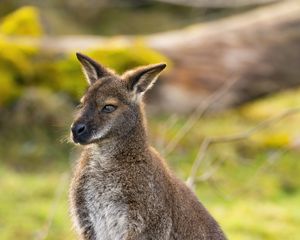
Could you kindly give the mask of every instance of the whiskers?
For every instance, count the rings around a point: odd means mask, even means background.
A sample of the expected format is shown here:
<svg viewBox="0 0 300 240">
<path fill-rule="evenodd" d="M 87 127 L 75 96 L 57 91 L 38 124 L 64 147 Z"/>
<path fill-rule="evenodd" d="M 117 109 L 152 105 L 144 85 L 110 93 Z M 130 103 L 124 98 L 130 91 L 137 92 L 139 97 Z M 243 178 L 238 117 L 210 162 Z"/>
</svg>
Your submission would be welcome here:
<svg viewBox="0 0 300 240">
<path fill-rule="evenodd" d="M 70 134 L 65 133 L 65 134 L 60 137 L 59 140 L 60 143 L 69 143 L 67 144 L 73 143 L 73 141 L 70 135 Z"/>
</svg>

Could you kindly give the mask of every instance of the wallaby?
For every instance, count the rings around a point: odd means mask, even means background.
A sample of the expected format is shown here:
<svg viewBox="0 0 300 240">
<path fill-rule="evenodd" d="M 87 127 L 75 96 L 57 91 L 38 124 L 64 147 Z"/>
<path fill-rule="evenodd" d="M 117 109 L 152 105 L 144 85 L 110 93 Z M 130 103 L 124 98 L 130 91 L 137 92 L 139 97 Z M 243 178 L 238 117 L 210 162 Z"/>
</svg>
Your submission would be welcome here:
<svg viewBox="0 0 300 240">
<path fill-rule="evenodd" d="M 165 162 L 149 144 L 147 137 L 142 98 L 145 92 L 152 86 L 159 74 L 167 65 L 162 63 L 137 68 L 126 72 L 120 76 L 85 55 L 77 53 L 77 57 L 81 64 L 89 85 L 87 91 L 81 100 L 77 116 L 71 128 L 71 133 L 73 141 L 84 146 L 82 155 L 76 167 L 71 185 L 70 194 L 71 212 L 75 226 L 82 240 L 173 240 L 216 239 L 221 240 L 226 238 L 217 223 L 198 200 L 192 191 L 167 168 Z"/>
</svg>

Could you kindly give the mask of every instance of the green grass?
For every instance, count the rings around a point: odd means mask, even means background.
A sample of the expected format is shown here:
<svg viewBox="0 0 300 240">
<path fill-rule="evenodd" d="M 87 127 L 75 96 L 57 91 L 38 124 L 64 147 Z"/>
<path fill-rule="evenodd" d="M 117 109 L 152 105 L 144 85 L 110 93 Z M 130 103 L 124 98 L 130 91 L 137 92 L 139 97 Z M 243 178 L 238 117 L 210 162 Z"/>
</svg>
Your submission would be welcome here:
<svg viewBox="0 0 300 240">
<path fill-rule="evenodd" d="M 208 207 L 221 224 L 228 235 L 229 239 L 275 239 L 296 239 L 299 235 L 299 231 L 300 211 L 298 207 L 300 197 L 300 193 L 289 196 L 285 196 L 277 200 L 272 201 L 265 199 L 265 200 L 237 197 L 226 204 L 220 202 L 211 204 L 207 203 Z"/>
<path fill-rule="evenodd" d="M 71 226 L 67 203 L 67 192 L 69 179 L 65 177 L 65 173 L 50 172 L 37 174 L 19 173 L 6 168 L 2 168 L 0 186 L 2 193 L 0 196 L 0 239 L 6 240 L 15 239 L 40 239 L 38 237 L 43 235 L 51 216 L 53 216 L 46 239 L 76 239 Z M 231 198 L 225 198 L 217 191 L 212 190 L 204 183 L 203 191 L 199 188 L 197 192 L 201 200 L 216 218 L 222 226 L 230 239 L 296 239 L 299 234 L 300 211 L 299 206 L 300 196 L 299 192 L 292 194 L 284 194 L 273 199 L 249 197 L 241 195 L 237 195 Z M 62 194 L 57 196 L 56 192 L 58 188 L 63 190 Z"/>
<path fill-rule="evenodd" d="M 65 173 L 52 172 L 34 173 L 36 174 L 26 173 L 19 173 L 6 168 L 1 168 L 1 175 L 0 186 L 2 194 L 0 196 L 0 239 L 37 239 L 44 234 L 48 226 L 49 221 L 52 221 L 49 229 L 49 233 L 46 239 L 73 239 L 74 237 L 67 208 L 67 196 L 68 180 Z M 62 194 L 56 194 L 58 188 L 62 188 Z M 53 218 L 51 217 L 53 213 Z"/>
<path fill-rule="evenodd" d="M 195 190 L 199 198 L 219 222 L 230 239 L 244 240 L 251 239 L 264 239 L 268 240 L 285 239 L 297 239 L 300 234 L 299 226 L 300 218 L 300 181 L 299 142 L 300 130 L 299 126 L 300 114 L 296 114 L 283 119 L 267 128 L 257 132 L 245 140 L 231 143 L 221 143 L 210 147 L 198 171 L 198 176 L 202 176 L 215 168 L 212 174 L 204 181 L 198 180 Z M 67 196 L 70 172 L 69 153 L 73 151 L 71 145 L 60 143 L 60 131 L 55 132 L 52 127 L 46 130 L 42 123 L 34 127 L 24 129 L 24 121 L 19 127 L 2 129 L 0 144 L 1 159 L 0 174 L 0 239 L 6 240 L 15 239 L 23 240 L 28 239 L 76 239 L 69 216 Z M 299 89 L 261 100 L 238 109 L 208 116 L 199 120 L 193 128 L 166 157 L 171 168 L 176 171 L 177 175 L 184 180 L 189 176 L 192 164 L 203 139 L 208 136 L 223 136 L 241 132 L 253 127 L 259 122 L 288 108 L 300 106 Z M 178 117 L 175 121 L 166 116 L 151 117 L 149 124 L 152 142 L 162 152 L 168 144 L 187 120 L 183 117 Z M 34 123 L 35 119 L 31 119 L 29 123 Z M 166 129 L 173 122 L 173 126 Z M 12 118 L 11 123 L 16 123 Z M 41 237 L 46 234 L 46 238 Z"/>
</svg>

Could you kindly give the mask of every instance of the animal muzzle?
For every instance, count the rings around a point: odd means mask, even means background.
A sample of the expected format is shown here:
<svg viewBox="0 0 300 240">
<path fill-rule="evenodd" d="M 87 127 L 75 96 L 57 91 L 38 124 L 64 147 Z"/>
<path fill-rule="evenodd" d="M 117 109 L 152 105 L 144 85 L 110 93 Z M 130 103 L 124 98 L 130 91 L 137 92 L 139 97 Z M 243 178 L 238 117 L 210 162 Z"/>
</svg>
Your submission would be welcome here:
<svg viewBox="0 0 300 240">
<path fill-rule="evenodd" d="M 77 143 L 82 144 L 86 144 L 88 140 L 89 136 L 87 125 L 82 123 L 74 123 L 71 128 L 72 136 L 74 142 Z"/>
</svg>

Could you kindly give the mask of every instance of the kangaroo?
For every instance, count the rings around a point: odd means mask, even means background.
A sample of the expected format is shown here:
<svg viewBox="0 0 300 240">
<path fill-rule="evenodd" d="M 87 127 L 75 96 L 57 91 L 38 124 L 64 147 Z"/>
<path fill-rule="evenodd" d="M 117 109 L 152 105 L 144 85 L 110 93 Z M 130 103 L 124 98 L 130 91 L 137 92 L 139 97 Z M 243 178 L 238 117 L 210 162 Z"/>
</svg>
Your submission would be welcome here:
<svg viewBox="0 0 300 240">
<path fill-rule="evenodd" d="M 153 84 L 162 70 L 167 66 L 162 63 L 140 67 L 126 72 L 121 76 L 106 68 L 89 57 L 77 52 L 77 57 L 81 64 L 89 86 L 81 101 L 80 108 L 71 128 L 71 136 L 74 142 L 84 146 L 81 157 L 76 165 L 70 189 L 70 208 L 75 228 L 82 240 L 198 240 L 221 240 L 226 238 L 218 224 L 199 201 L 191 190 L 169 170 L 162 158 L 148 143 L 142 96 Z"/>
</svg>

